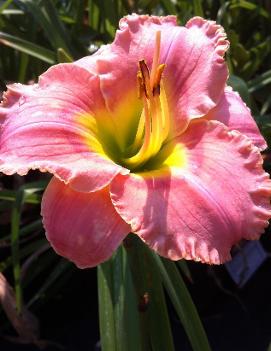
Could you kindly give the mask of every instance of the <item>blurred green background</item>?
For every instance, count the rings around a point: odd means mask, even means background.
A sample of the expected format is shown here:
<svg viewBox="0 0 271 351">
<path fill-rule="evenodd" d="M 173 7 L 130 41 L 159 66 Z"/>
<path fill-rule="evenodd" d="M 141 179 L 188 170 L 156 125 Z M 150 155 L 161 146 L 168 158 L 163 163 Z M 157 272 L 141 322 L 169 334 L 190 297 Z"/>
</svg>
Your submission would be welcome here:
<svg viewBox="0 0 271 351">
<path fill-rule="evenodd" d="M 229 85 L 238 91 L 251 110 L 263 134 L 271 146 L 271 0 L 246 1 L 204 0 L 187 1 L 183 0 L 39 0 L 8 0 L 0 2 L 0 91 L 5 91 L 7 83 L 14 82 L 30 83 L 36 82 L 39 75 L 53 64 L 72 61 L 93 53 L 103 44 L 109 43 L 113 40 L 119 19 L 129 13 L 145 13 L 159 15 L 176 15 L 181 25 L 195 15 L 215 20 L 225 27 L 231 45 L 226 57 L 230 71 Z M 71 319 L 74 318 L 75 308 L 69 305 L 79 306 L 81 295 L 93 320 L 94 335 L 89 338 L 88 350 L 93 350 L 98 337 L 96 282 L 95 269 L 78 273 L 72 264 L 56 256 L 50 248 L 45 238 L 39 214 L 42 191 L 48 182 L 49 176 L 33 172 L 23 178 L 16 176 L 9 177 L 0 176 L 0 270 L 8 279 L 10 286 L 14 291 L 14 306 L 21 314 L 18 320 L 17 335 L 11 327 L 10 320 L 0 305 L 0 337 L 18 342 L 17 346 L 29 341 L 34 336 L 38 340 L 38 329 L 42 338 L 50 340 L 58 339 L 50 328 L 50 318 L 54 318 L 53 312 L 56 307 L 63 313 L 63 319 L 69 318 L 67 308 L 71 310 Z M 197 301 L 198 293 L 190 287 L 191 283 L 190 271 L 201 272 L 207 281 L 211 276 L 217 289 L 217 275 L 227 280 L 222 272 L 212 268 L 197 268 L 193 262 L 181 267 L 188 286 Z M 271 171 L 271 157 L 268 149 L 264 154 L 266 170 Z M 28 315 L 24 308 L 36 313 L 41 324 L 39 328 L 32 315 Z M 240 299 L 239 292 L 233 288 L 236 300 Z M 270 338 L 265 334 L 265 345 L 271 338 L 271 329 Z M 268 350 L 259 346 L 254 351 Z M 85 307 L 77 307 L 81 314 Z M 57 317 L 57 323 L 63 323 L 62 319 Z M 213 349 L 217 351 L 224 350 L 222 347 Z M 3 346 L 3 351 L 8 350 L 8 346 Z M 67 290 L 73 291 L 75 295 L 70 294 Z M 87 302 L 89 296 L 93 303 Z M 242 350 L 234 347 L 230 350 Z M 62 347 L 57 343 L 56 349 Z M 73 283 L 77 290 L 73 290 Z"/>
</svg>

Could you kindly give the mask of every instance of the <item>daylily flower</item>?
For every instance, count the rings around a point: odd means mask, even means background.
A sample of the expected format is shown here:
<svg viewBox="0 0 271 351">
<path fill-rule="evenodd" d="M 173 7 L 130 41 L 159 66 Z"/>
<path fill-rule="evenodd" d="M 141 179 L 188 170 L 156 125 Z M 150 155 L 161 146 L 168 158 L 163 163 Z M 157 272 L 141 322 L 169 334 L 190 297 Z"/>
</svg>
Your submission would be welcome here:
<svg viewBox="0 0 271 351">
<path fill-rule="evenodd" d="M 214 22 L 197 17 L 190 20 L 185 27 L 177 26 L 175 17 L 140 16 L 135 14 L 122 18 L 114 43 L 103 47 L 95 54 L 70 64 L 58 64 L 40 76 L 38 83 L 30 86 L 16 84 L 9 86 L 0 109 L 1 132 L 0 171 L 6 174 L 26 174 L 29 169 L 38 169 L 54 174 L 43 196 L 41 213 L 47 237 L 56 252 L 75 262 L 78 267 L 91 267 L 107 260 L 129 232 L 133 232 L 158 253 L 173 260 L 191 259 L 213 264 L 219 264 L 229 259 L 231 247 L 242 239 L 257 239 L 267 225 L 271 215 L 270 199 L 271 193 L 271 181 L 262 168 L 261 151 L 267 146 L 248 109 L 236 92 L 226 86 L 228 71 L 223 57 L 228 45 L 223 28 Z"/>
</svg>

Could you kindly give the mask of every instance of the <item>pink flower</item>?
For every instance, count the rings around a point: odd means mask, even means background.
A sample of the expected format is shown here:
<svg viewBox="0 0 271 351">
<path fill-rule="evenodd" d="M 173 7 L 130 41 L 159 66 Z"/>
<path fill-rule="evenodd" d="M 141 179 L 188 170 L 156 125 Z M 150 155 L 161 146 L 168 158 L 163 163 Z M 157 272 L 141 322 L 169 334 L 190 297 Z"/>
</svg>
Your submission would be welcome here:
<svg viewBox="0 0 271 351">
<path fill-rule="evenodd" d="M 71 64 L 60 64 L 52 67 L 40 77 L 38 84 L 27 86 L 19 84 L 10 85 L 0 109 L 1 133 L 0 172 L 25 175 L 29 169 L 40 169 L 54 175 L 43 196 L 42 215 L 47 237 L 56 252 L 75 262 L 80 267 L 92 267 L 109 258 L 131 230 L 160 255 L 176 260 L 183 258 L 216 264 L 229 260 L 231 246 L 243 239 L 257 239 L 267 225 L 270 217 L 271 180 L 263 170 L 260 152 L 266 145 L 248 109 L 239 96 L 226 85 L 228 73 L 223 57 L 228 45 L 223 29 L 213 22 L 197 17 L 190 20 L 185 27 L 177 27 L 174 17 L 160 17 L 131 15 L 122 19 L 113 44 L 102 47 L 96 54 Z"/>
</svg>

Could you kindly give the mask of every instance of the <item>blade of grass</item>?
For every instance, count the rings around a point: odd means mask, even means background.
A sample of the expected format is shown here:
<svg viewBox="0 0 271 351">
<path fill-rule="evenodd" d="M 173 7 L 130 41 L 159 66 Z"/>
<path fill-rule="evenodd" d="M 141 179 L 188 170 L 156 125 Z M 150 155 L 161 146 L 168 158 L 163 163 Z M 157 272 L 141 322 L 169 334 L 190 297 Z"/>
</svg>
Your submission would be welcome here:
<svg viewBox="0 0 271 351">
<path fill-rule="evenodd" d="M 177 11 L 175 6 L 173 2 L 174 1 L 168 0 L 162 0 L 161 3 L 161 4 L 165 9 L 167 14 L 172 14 L 170 15 L 177 14 Z"/>
<path fill-rule="evenodd" d="M 271 16 L 270 15 L 267 11 L 258 4 L 255 4 L 248 1 L 242 1 L 242 0 L 235 3 L 234 3 L 230 5 L 230 9 L 239 8 L 241 8 L 257 12 L 260 15 L 268 19 L 270 19 Z"/>
<path fill-rule="evenodd" d="M 201 0 L 193 0 L 194 13 L 197 17 L 198 16 L 204 17 L 204 14 L 201 2 Z"/>
<path fill-rule="evenodd" d="M 21 313 L 22 307 L 22 293 L 20 275 L 20 265 L 19 234 L 19 230 L 22 207 L 24 202 L 24 196 L 25 194 L 23 189 L 21 187 L 17 193 L 16 197 L 12 211 L 11 218 L 11 248 L 13 267 L 14 284 L 16 301 L 16 308 L 18 313 Z"/>
<path fill-rule="evenodd" d="M 271 84 L 271 70 L 269 70 L 267 71 L 253 79 L 248 82 L 248 87 L 249 93 L 252 93 L 266 86 L 267 85 Z"/>
<path fill-rule="evenodd" d="M 74 35 L 75 34 L 80 33 L 82 29 L 84 18 L 85 4 L 85 0 L 78 0 L 76 4 L 75 22 L 75 26 L 74 24 L 72 31 Z"/>
<path fill-rule="evenodd" d="M 36 240 L 27 245 L 20 249 L 20 259 L 23 259 L 28 256 L 33 252 L 43 245 L 48 241 L 44 238 L 45 239 Z M 12 265 L 12 256 L 9 256 L 8 258 L 1 262 L 0 263 L 0 272 L 2 272 L 4 271 Z"/>
<path fill-rule="evenodd" d="M 99 302 L 99 311 L 100 331 L 102 347 L 103 351 L 111 350 L 122 351 L 130 350 L 131 351 L 141 351 L 141 346 L 139 327 L 139 322 L 135 292 L 132 282 L 126 251 L 120 246 L 112 258 L 98 267 L 98 280 Z"/>
<path fill-rule="evenodd" d="M 44 182 L 42 181 L 40 182 L 34 182 L 26 184 L 20 188 L 17 192 L 11 215 L 11 248 L 13 267 L 13 271 L 15 292 L 16 302 L 16 306 L 18 313 L 21 313 L 22 307 L 22 299 L 21 276 L 20 257 L 19 236 L 20 230 L 19 232 L 22 208 L 24 203 L 26 194 L 31 194 L 44 188 Z"/>
<path fill-rule="evenodd" d="M 222 24 L 222 22 L 226 13 L 227 13 L 227 11 L 230 5 L 230 1 L 227 1 L 223 3 L 222 4 L 219 9 L 217 13 L 217 17 L 216 19 L 217 23 Z"/>
<path fill-rule="evenodd" d="M 58 280 L 60 276 L 65 275 L 65 273 L 72 265 L 72 263 L 64 259 L 61 259 L 54 269 L 50 274 L 45 282 L 38 291 L 31 299 L 27 304 L 28 309 L 30 307 L 42 297 L 48 289 L 50 287 Z"/>
<path fill-rule="evenodd" d="M 54 5 L 51 0 L 21 0 L 27 7 L 35 19 L 38 24 L 42 27 L 48 39 L 55 50 L 62 47 L 71 57 L 71 48 L 70 37 L 68 33 L 59 18 L 58 13 Z"/>
<path fill-rule="evenodd" d="M 251 101 L 249 92 L 248 87 L 245 81 L 239 77 L 231 74 L 227 82 L 233 89 L 239 93 L 242 98 L 246 103 L 250 108 L 251 106 Z"/>
<path fill-rule="evenodd" d="M 100 13 L 98 5 L 96 4 L 94 0 L 89 0 L 88 3 L 88 22 L 90 27 L 96 30 L 99 30 L 100 24 L 100 17 L 99 15 Z"/>
<path fill-rule="evenodd" d="M 0 14 L 4 12 L 3 11 L 7 9 L 9 5 L 11 5 L 14 0 L 8 0 L 4 2 L 0 7 Z"/>
<path fill-rule="evenodd" d="M 22 236 L 30 233 L 34 231 L 40 230 L 44 227 L 42 225 L 42 221 L 43 220 L 39 219 L 35 221 L 34 221 L 29 224 L 24 226 L 20 231 L 20 236 Z"/>
<path fill-rule="evenodd" d="M 190 271 L 186 261 L 183 259 L 181 260 L 180 260 L 176 262 L 179 267 L 179 268 L 184 276 L 191 282 L 193 282 L 193 279 Z"/>
<path fill-rule="evenodd" d="M 3 15 L 25 15 L 25 12 L 21 10 L 17 9 L 5 9 L 0 13 Z"/>
<path fill-rule="evenodd" d="M 22 282 L 23 288 L 25 288 L 31 284 L 36 278 L 39 279 L 41 274 L 44 274 L 45 271 L 51 271 L 59 261 L 59 257 L 51 250 L 49 245 L 48 251 L 43 253 L 42 254 L 41 256 L 37 258 L 37 262 L 35 262 L 28 267 L 27 266 L 27 271 L 25 275 L 24 267 L 24 263 L 22 266 Z M 45 246 L 40 246 L 38 249 L 33 252 L 33 256 L 34 255 L 40 250 L 47 245 L 48 245 L 48 242 L 43 245 Z M 26 258 L 25 262 L 30 258 L 32 254 L 31 254 Z M 36 291 L 30 290 L 34 293 Z M 35 281 L 33 284 L 35 284 L 36 285 Z"/>
<path fill-rule="evenodd" d="M 57 59 L 58 63 L 63 63 L 67 62 L 65 63 L 73 62 L 73 58 L 62 48 L 58 48 L 57 51 Z"/>
<path fill-rule="evenodd" d="M 110 260 L 98 266 L 98 291 L 99 313 L 99 323 L 102 351 L 117 351 L 114 316 L 113 299 L 112 292 L 113 292 L 112 269 L 112 264 L 111 260 Z"/>
<path fill-rule="evenodd" d="M 174 347 L 170 324 L 160 274 L 157 268 L 150 259 L 147 248 L 139 238 L 132 234 L 127 237 L 125 241 L 125 245 L 133 277 L 133 281 L 137 292 L 138 303 L 138 307 L 140 315 L 142 342 L 143 350 L 168 351 L 173 351 Z"/>
<path fill-rule="evenodd" d="M 10 202 L 3 200 L 5 201 L 1 201 L 0 204 L 0 212 L 5 212 L 11 209 L 12 209 L 13 204 Z M 2 234 L 1 232 L 0 236 L 1 238 L 1 234 Z"/>
<path fill-rule="evenodd" d="M 0 193 L 0 200 L 10 201 L 12 202 L 16 201 L 16 191 L 12 190 L 1 190 Z M 25 194 L 25 203 L 32 204 L 40 204 L 41 200 L 41 196 L 37 194 L 33 194 L 27 193 L 29 194 Z"/>
<path fill-rule="evenodd" d="M 37 58 L 47 63 L 52 64 L 56 63 L 56 56 L 53 51 L 49 50 L 38 45 L 30 42 L 28 41 L 3 32 L 0 32 L 0 42 L 4 45 L 8 46 L 19 51 L 27 54 Z"/>
<path fill-rule="evenodd" d="M 152 258 L 153 264 L 156 264 L 160 272 L 165 287 L 168 293 L 177 313 L 190 341 L 192 347 L 194 351 L 211 351 L 209 343 L 195 306 L 192 300 L 184 282 L 175 264 L 169 260 L 163 259 L 156 255 L 153 251 L 149 250 L 149 253 Z"/>
<path fill-rule="evenodd" d="M 29 56 L 27 54 L 23 53 L 21 55 L 19 71 L 18 80 L 19 82 L 24 83 L 25 81 L 27 70 L 27 69 L 29 62 Z"/>
<path fill-rule="evenodd" d="M 126 348 L 125 350 L 129 349 L 129 351 L 137 351 L 141 350 L 142 341 L 141 340 L 140 328 L 138 310 L 136 293 L 134 287 L 132 280 L 132 275 L 129 264 L 127 254 L 124 248 L 122 246 L 123 256 L 123 264 L 124 286 L 124 317 L 125 315 L 124 322 L 124 326 L 126 330 Z"/>
<path fill-rule="evenodd" d="M 126 251 L 121 246 L 112 259 L 113 271 L 113 275 L 114 317 L 115 323 L 116 339 L 117 351 L 125 351 L 129 349 L 129 351 L 137 351 L 141 349 L 141 345 L 139 327 L 139 320 L 138 316 L 135 292 L 132 284 L 130 272 Z"/>
<path fill-rule="evenodd" d="M 119 351 L 126 351 L 125 332 L 126 327 L 124 321 L 124 303 L 125 289 L 123 271 L 123 252 L 121 246 L 115 254 L 112 259 L 112 276 L 113 290 L 111 293 L 113 296 L 113 308 L 115 329 L 116 343 L 116 349 Z"/>
</svg>

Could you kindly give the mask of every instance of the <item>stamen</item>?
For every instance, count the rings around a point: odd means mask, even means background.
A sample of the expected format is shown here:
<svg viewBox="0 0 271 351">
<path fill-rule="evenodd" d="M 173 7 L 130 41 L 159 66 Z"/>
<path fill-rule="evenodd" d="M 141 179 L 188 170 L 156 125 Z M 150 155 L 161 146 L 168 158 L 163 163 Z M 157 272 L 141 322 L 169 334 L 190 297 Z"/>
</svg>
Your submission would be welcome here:
<svg viewBox="0 0 271 351">
<path fill-rule="evenodd" d="M 156 33 L 155 44 L 155 49 L 152 66 L 150 78 L 151 84 L 153 87 L 156 74 L 157 69 L 159 62 L 160 56 L 161 38 L 161 31 L 157 31 Z"/>
<path fill-rule="evenodd" d="M 163 139 L 166 140 L 170 132 L 170 114 L 169 112 L 167 99 L 165 89 L 163 83 L 164 82 L 161 82 L 160 89 L 160 94 L 161 112 L 162 117 L 163 133 Z"/>
<path fill-rule="evenodd" d="M 136 135 L 133 143 L 128 150 L 128 154 L 132 155 L 134 153 L 132 157 L 125 159 L 125 164 L 134 168 L 144 165 L 147 161 L 158 153 L 168 136 L 170 125 L 169 115 L 166 96 L 162 81 L 162 75 L 166 64 L 159 64 L 161 40 L 161 32 L 157 30 L 156 34 L 154 55 L 152 65 L 151 74 L 145 60 L 139 60 L 139 71 L 137 75 L 138 87 L 138 97 L 143 100 L 143 110 L 140 118 Z"/>
<path fill-rule="evenodd" d="M 141 99 L 143 98 L 144 91 L 145 89 L 143 81 L 142 75 L 140 71 L 139 70 L 137 74 L 138 90 L 138 98 Z"/>
<path fill-rule="evenodd" d="M 145 89 L 145 94 L 147 98 L 149 98 L 151 94 L 151 93 L 150 74 L 147 65 L 144 60 L 140 60 L 142 61 L 139 61 L 140 72 L 143 80 L 143 84 Z"/>
<path fill-rule="evenodd" d="M 160 84 L 162 76 L 163 71 L 165 67 L 165 64 L 162 64 L 158 66 L 154 82 L 153 86 L 152 91 L 153 96 L 158 95 L 160 95 Z"/>
</svg>

